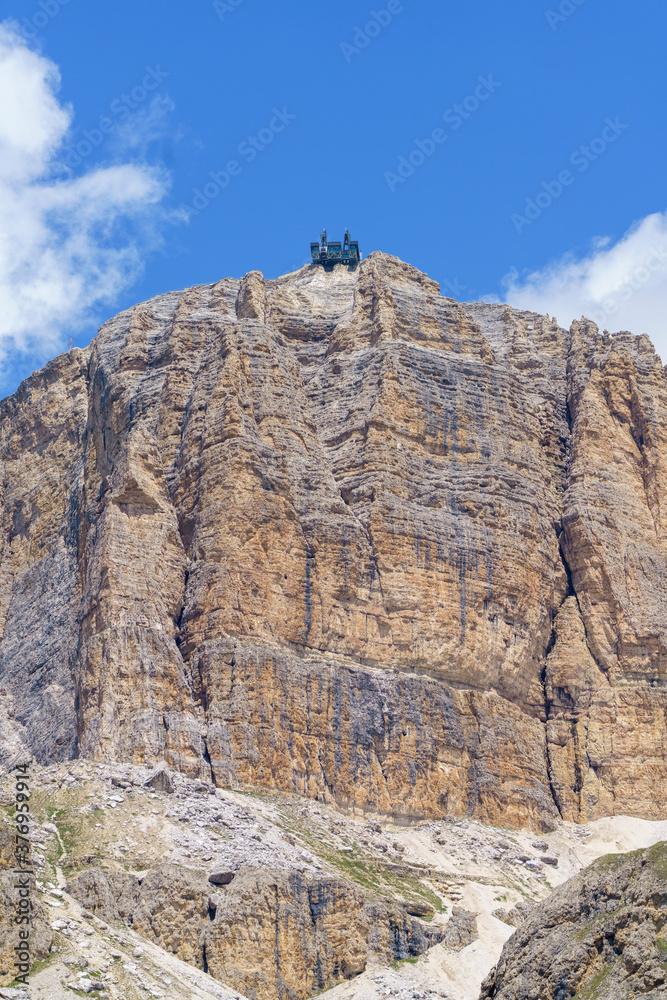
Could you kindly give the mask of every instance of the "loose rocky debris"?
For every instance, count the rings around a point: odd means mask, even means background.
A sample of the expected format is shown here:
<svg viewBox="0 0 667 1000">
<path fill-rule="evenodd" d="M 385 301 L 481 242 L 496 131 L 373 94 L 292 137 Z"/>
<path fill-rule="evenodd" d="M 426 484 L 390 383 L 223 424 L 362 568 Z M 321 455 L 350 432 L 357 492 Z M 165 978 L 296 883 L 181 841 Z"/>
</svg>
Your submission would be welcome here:
<svg viewBox="0 0 667 1000">
<path fill-rule="evenodd" d="M 146 784 L 157 771 L 137 766 L 80 762 L 32 768 L 33 851 L 37 874 L 35 888 L 53 950 L 44 954 L 45 966 L 31 977 L 32 997 L 108 996 L 112 1000 L 165 996 L 166 1000 L 254 995 L 260 1000 L 276 996 L 275 935 L 277 927 L 285 975 L 305 984 L 303 998 L 334 984 L 330 997 L 395 997 L 475 1000 L 480 984 L 497 960 L 519 914 L 549 896 L 551 890 L 600 854 L 632 845 L 629 836 L 658 839 L 664 825 L 611 819 L 580 827 L 565 823 L 538 842 L 532 835 L 458 819 L 397 825 L 366 814 L 354 815 L 296 796 L 218 789 L 161 767 L 163 791 Z M 287 933 L 291 925 L 303 927 L 306 910 L 317 931 L 306 949 Z M 251 930 L 258 916 L 270 930 L 271 946 Z M 0 806 L 11 807 L 10 781 L 0 779 Z M 305 970 L 315 968 L 319 956 L 322 979 L 309 981 Z M 540 863 L 545 852 L 559 861 L 556 869 Z"/>
<path fill-rule="evenodd" d="M 166 766 L 162 765 L 155 770 L 147 779 L 144 783 L 145 787 L 151 788 L 155 791 L 171 794 L 174 790 L 173 782 L 170 776 L 169 770 Z M 119 785 L 126 788 L 131 787 L 130 782 L 124 782 L 116 780 Z M 113 778 L 112 782 L 116 783 Z"/>
<path fill-rule="evenodd" d="M 229 885 L 235 876 L 234 872 L 217 870 L 209 874 L 208 879 L 211 884 L 218 886 L 224 886 Z"/>
</svg>

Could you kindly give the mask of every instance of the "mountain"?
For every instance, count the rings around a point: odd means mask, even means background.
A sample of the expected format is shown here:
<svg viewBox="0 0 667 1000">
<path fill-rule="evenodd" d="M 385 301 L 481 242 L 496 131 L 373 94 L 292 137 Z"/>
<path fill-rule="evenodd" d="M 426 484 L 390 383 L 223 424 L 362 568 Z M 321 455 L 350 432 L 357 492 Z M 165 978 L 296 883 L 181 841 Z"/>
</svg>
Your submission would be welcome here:
<svg viewBox="0 0 667 1000">
<path fill-rule="evenodd" d="M 462 304 L 440 295 L 438 283 L 394 257 L 374 252 L 354 270 L 310 267 L 266 282 L 259 272 L 160 296 L 121 313 L 103 326 L 90 348 L 61 354 L 0 404 L 0 451 L 3 518 L 0 533 L 0 764 L 30 754 L 43 765 L 78 757 L 146 764 L 163 760 L 191 779 L 296 793 L 347 808 L 409 819 L 469 815 L 480 821 L 547 831 L 561 819 L 583 822 L 614 813 L 657 819 L 667 816 L 667 381 L 648 337 L 601 332 L 585 319 L 563 330 L 554 319 L 496 304 Z"/>
<path fill-rule="evenodd" d="M 577 996 L 585 1000 L 617 1000 L 639 996 L 654 1000 L 665 998 L 667 975 L 667 880 L 667 844 L 661 842 L 647 849 L 625 854 L 607 855 L 558 888 L 547 901 L 536 907 L 505 945 L 500 960 L 483 984 L 481 1000 L 515 1000 L 528 997 L 547 1000 Z"/>
</svg>

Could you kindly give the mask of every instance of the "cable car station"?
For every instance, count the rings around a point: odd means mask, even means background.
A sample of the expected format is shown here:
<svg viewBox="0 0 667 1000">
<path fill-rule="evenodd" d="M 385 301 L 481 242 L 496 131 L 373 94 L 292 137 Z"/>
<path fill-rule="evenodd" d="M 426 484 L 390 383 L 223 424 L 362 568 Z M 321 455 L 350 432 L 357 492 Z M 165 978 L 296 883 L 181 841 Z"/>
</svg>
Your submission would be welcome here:
<svg viewBox="0 0 667 1000">
<path fill-rule="evenodd" d="M 350 266 L 355 266 L 360 262 L 361 258 L 358 241 L 351 241 L 348 228 L 346 229 L 343 243 L 338 241 L 328 242 L 325 228 L 321 234 L 320 243 L 314 242 L 310 243 L 311 249 L 312 263 L 321 265 L 327 269 L 333 268 L 337 264 L 342 264 Z"/>
</svg>

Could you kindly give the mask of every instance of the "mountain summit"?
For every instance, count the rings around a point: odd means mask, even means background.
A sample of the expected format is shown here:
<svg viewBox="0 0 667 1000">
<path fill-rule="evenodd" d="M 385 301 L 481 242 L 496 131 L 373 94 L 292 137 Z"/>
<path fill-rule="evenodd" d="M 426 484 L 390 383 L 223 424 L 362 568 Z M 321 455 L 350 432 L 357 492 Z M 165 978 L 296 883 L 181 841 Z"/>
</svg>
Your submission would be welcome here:
<svg viewBox="0 0 667 1000">
<path fill-rule="evenodd" d="M 468 814 L 484 821 L 549 829 L 559 817 L 580 822 L 615 813 L 667 817 L 667 381 L 647 337 L 602 334 L 585 319 L 563 330 L 556 320 L 497 304 L 463 304 L 441 296 L 438 283 L 394 257 L 374 252 L 354 270 L 311 266 L 270 281 L 257 272 L 157 297 L 111 318 L 87 350 L 72 349 L 33 375 L 0 405 L 3 520 L 0 535 L 0 762 L 28 753 L 45 763 L 81 756 L 141 763 L 164 760 L 189 777 L 296 792 L 348 807 L 413 818 Z"/>
</svg>

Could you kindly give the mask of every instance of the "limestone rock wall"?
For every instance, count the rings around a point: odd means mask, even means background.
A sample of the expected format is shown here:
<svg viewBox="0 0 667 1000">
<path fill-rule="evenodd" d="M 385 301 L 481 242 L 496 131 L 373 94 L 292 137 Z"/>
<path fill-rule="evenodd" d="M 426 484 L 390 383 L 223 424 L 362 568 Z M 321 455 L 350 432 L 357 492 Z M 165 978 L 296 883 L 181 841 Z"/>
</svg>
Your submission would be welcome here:
<svg viewBox="0 0 667 1000">
<path fill-rule="evenodd" d="M 312 878 L 296 872 L 244 870 L 228 885 L 214 889 L 201 874 L 169 864 L 150 871 L 141 879 L 121 871 L 91 869 L 76 876 L 66 888 L 85 906 L 108 921 L 123 920 L 137 932 L 254 1000 L 282 996 L 300 999 L 363 972 L 369 961 L 385 964 L 419 955 L 441 939 L 444 931 L 410 917 L 401 905 L 366 894 L 352 883 L 333 878 Z"/>
<path fill-rule="evenodd" d="M 63 354 L 0 404 L 0 759 L 26 747 L 43 761 L 83 754 L 147 762 L 165 759 L 191 775 L 295 790 L 363 808 L 426 816 L 467 812 L 489 820 L 548 827 L 556 815 L 580 820 L 611 812 L 666 815 L 666 481 L 667 390 L 664 371 L 647 338 L 602 334 L 585 320 L 564 331 L 553 319 L 498 305 L 460 304 L 441 296 L 436 282 L 395 258 L 376 252 L 353 271 L 310 267 L 268 282 L 259 272 L 155 298 L 109 320 L 88 350 Z"/>
<path fill-rule="evenodd" d="M 488 823 L 502 816 L 504 824 L 518 826 L 527 823 L 540 830 L 552 827 L 558 814 L 550 792 L 543 724 L 495 693 L 455 689 L 425 675 L 350 666 L 314 656 L 307 659 L 269 647 L 226 640 L 208 644 L 199 652 L 196 668 L 202 679 L 202 700 L 207 706 L 207 747 L 214 779 L 221 786 L 248 784 L 316 797 L 351 809 L 370 810 L 406 819 L 471 814 Z"/>
</svg>

